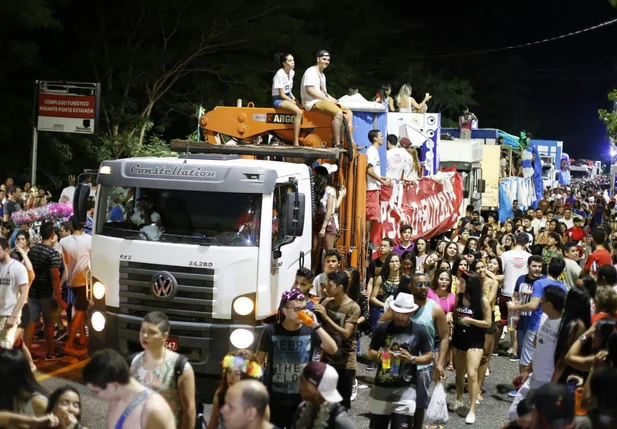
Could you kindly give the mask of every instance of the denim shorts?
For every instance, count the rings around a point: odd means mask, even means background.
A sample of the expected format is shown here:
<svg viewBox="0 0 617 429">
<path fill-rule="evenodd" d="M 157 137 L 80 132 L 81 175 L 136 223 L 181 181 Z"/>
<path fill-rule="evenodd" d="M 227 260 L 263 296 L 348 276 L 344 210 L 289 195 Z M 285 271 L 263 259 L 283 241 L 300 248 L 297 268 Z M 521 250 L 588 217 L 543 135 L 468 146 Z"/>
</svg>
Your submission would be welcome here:
<svg viewBox="0 0 617 429">
<path fill-rule="evenodd" d="M 273 104 L 274 108 L 279 108 L 282 102 L 285 101 L 283 98 L 277 95 L 275 96 L 273 96 Z M 287 96 L 290 98 L 291 98 L 291 94 L 290 93 L 288 94 L 284 94 Z"/>
<path fill-rule="evenodd" d="M 28 306 L 30 310 L 30 322 L 34 323 L 38 322 L 41 312 L 43 315 L 44 325 L 52 325 L 55 323 L 54 312 L 58 305 L 54 297 L 42 298 L 38 298 L 28 297 Z"/>
</svg>

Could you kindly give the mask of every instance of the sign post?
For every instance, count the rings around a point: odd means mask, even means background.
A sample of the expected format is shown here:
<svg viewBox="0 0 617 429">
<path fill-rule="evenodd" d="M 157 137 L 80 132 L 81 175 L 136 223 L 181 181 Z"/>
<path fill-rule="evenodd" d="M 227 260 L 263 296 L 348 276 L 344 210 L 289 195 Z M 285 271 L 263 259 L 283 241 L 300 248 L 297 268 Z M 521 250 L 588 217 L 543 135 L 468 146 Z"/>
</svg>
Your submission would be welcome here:
<svg viewBox="0 0 617 429">
<path fill-rule="evenodd" d="M 35 122 L 33 129 L 31 184 L 36 184 L 37 153 L 38 149 L 38 131 L 71 133 L 93 135 L 98 129 L 100 94 L 100 83 L 45 81 L 37 81 L 35 83 L 35 91 L 37 99 Z"/>
</svg>

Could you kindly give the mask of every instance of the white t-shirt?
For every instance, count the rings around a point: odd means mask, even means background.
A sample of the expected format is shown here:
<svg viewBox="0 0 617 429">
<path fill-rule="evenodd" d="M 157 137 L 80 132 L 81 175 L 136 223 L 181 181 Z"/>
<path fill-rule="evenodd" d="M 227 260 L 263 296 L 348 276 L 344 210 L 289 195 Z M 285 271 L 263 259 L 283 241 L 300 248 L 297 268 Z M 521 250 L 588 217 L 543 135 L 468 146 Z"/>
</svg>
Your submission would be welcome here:
<svg viewBox="0 0 617 429">
<path fill-rule="evenodd" d="M 375 146 L 371 145 L 366 152 L 367 160 L 367 164 L 371 164 L 374 170 L 377 175 L 381 175 L 380 158 L 378 150 Z M 378 190 L 381 188 L 381 182 L 378 181 L 367 175 L 367 191 Z"/>
<path fill-rule="evenodd" d="M 61 201 L 64 196 L 68 197 L 69 200 L 72 204 L 74 196 L 74 195 L 76 188 L 75 186 L 67 186 L 62 190 L 59 201 Z"/>
<path fill-rule="evenodd" d="M 550 382 L 554 371 L 554 355 L 561 318 L 552 320 L 543 312 L 540 323 L 540 327 L 537 333 L 536 342 L 536 346 L 533 358 L 533 372 L 531 376 L 530 385 L 531 390 L 536 389 L 545 384 Z"/>
<path fill-rule="evenodd" d="M 568 289 L 573 288 L 578 278 L 582 268 L 577 262 L 573 260 L 568 258 L 564 258 L 565 264 L 565 268 L 560 279 L 566 285 Z"/>
<path fill-rule="evenodd" d="M 542 217 L 544 218 L 540 219 L 534 218 L 531 223 L 532 226 L 536 232 L 540 232 L 540 229 L 545 227 L 546 223 L 546 218 Z"/>
<path fill-rule="evenodd" d="M 514 291 L 516 282 L 520 276 L 528 274 L 528 258 L 532 256 L 531 254 L 526 251 L 516 250 L 511 250 L 502 254 L 501 258 L 504 272 L 504 282 L 501 291 L 503 296 L 511 297 Z"/>
<path fill-rule="evenodd" d="M 18 289 L 20 285 L 27 285 L 29 280 L 27 270 L 23 264 L 10 258 L 7 263 L 0 264 L 0 316 L 11 316 L 17 303 L 18 295 Z"/>
<path fill-rule="evenodd" d="M 393 148 L 387 151 L 387 162 L 386 177 L 401 181 L 402 174 L 403 178 L 407 178 L 411 171 L 412 156 L 404 149 L 396 147 L 398 148 Z"/>
<path fill-rule="evenodd" d="M 302 103 L 306 110 L 310 110 L 319 99 L 314 98 L 308 93 L 307 88 L 308 86 L 312 86 L 319 91 L 325 96 L 327 95 L 326 84 L 326 76 L 318 70 L 316 65 L 306 70 L 303 76 L 301 84 L 301 97 Z"/>
<path fill-rule="evenodd" d="M 325 285 L 327 282 L 327 273 L 323 272 L 318 275 L 317 275 L 313 281 L 313 287 L 310 293 L 312 295 L 320 297 L 322 296 L 321 293 L 322 288 L 321 285 Z"/>
<path fill-rule="evenodd" d="M 278 70 L 273 79 L 272 92 L 272 96 L 279 96 L 279 89 L 282 88 L 285 94 L 290 94 L 292 90 L 293 86 L 293 78 L 295 74 L 294 70 L 290 70 L 289 76 L 282 68 Z"/>
<path fill-rule="evenodd" d="M 59 243 L 59 252 L 63 257 L 66 266 L 68 282 L 70 287 L 86 286 L 86 276 L 89 266 L 91 247 L 91 236 L 86 234 L 80 235 L 72 235 L 62 238 Z"/>
<path fill-rule="evenodd" d="M 562 218 L 560 221 L 560 222 L 564 223 L 567 227 L 569 229 L 574 227 L 573 219 L 572 217 L 569 219 Z"/>
</svg>

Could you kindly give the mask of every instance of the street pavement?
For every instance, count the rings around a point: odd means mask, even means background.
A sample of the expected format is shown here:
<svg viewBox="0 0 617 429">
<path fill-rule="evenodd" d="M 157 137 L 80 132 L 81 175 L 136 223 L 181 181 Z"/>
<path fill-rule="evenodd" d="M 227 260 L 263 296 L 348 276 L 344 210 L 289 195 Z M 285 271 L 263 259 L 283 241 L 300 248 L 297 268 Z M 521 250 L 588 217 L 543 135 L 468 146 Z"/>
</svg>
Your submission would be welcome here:
<svg viewBox="0 0 617 429">
<path fill-rule="evenodd" d="M 507 413 L 512 400 L 506 395 L 511 388 L 511 380 L 518 374 L 518 362 L 510 362 L 506 356 L 492 357 L 490 365 L 490 375 L 485 382 L 484 401 L 478 406 L 476 423 L 472 426 L 465 424 L 466 408 L 459 410 L 460 416 L 450 411 L 450 421 L 443 426 L 447 429 L 454 429 L 474 427 L 484 429 L 501 428 L 507 421 Z M 36 374 L 37 378 L 45 388 L 51 391 L 68 383 L 74 386 L 80 391 L 82 398 L 82 423 L 90 429 L 105 429 L 106 404 L 91 394 L 81 382 L 81 370 L 87 362 L 87 356 L 76 358 L 67 356 L 61 360 L 52 363 L 44 362 L 37 363 L 39 369 Z M 352 404 L 351 415 L 358 429 L 369 429 L 368 404 L 370 387 L 376 371 L 367 371 L 364 364 L 358 363 L 358 379 L 360 387 L 357 398 Z M 452 402 L 455 396 L 454 379 L 454 372 L 448 372 L 447 386 L 448 398 L 448 403 Z M 368 337 L 362 337 L 362 350 L 367 351 L 369 341 Z M 206 404 L 206 414 L 209 418 L 211 407 Z M 464 395 L 465 405 L 469 405 L 468 396 Z M 502 342 L 501 347 L 507 347 L 507 343 Z"/>
</svg>

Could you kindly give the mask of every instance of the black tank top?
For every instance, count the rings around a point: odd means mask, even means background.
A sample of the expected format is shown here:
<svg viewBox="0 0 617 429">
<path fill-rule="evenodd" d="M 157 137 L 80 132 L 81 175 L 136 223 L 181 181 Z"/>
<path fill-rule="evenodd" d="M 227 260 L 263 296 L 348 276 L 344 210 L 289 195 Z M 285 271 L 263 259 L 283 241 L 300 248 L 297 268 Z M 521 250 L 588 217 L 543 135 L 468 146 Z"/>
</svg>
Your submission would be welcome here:
<svg viewBox="0 0 617 429">
<path fill-rule="evenodd" d="M 455 314 L 455 324 L 453 334 L 453 340 L 458 344 L 465 344 L 469 346 L 475 346 L 479 343 L 483 345 L 486 329 L 470 325 L 466 325 L 461 322 L 461 318 L 468 317 L 477 320 L 482 320 L 480 315 L 476 315 L 471 307 L 464 305 L 463 299 L 463 295 L 459 295 L 458 302 L 454 310 Z"/>
</svg>

